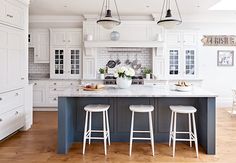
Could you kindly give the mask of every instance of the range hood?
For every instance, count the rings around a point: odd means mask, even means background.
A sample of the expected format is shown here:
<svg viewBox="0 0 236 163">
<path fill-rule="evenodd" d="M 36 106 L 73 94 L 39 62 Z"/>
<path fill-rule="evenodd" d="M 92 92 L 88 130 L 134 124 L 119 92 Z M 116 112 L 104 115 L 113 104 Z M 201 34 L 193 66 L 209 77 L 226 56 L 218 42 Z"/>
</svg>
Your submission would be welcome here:
<svg viewBox="0 0 236 163">
<path fill-rule="evenodd" d="M 131 47 L 148 48 L 158 48 L 163 47 L 163 42 L 157 41 L 85 41 L 84 43 L 84 47 L 87 48 L 96 48 L 113 47 Z"/>
</svg>

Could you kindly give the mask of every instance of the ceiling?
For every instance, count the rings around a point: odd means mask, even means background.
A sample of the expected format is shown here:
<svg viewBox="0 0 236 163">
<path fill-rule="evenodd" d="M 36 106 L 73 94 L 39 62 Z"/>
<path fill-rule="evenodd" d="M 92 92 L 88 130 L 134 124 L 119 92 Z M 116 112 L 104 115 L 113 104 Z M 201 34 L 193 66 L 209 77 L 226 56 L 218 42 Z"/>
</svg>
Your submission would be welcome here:
<svg viewBox="0 0 236 163">
<path fill-rule="evenodd" d="M 30 7 L 30 15 L 60 15 L 67 16 L 65 15 L 76 16 L 86 14 L 99 14 L 103 0 L 31 0 Z M 153 13 L 160 13 L 162 6 L 163 0 L 116 0 L 118 7 L 120 15 L 131 16 L 137 16 L 144 15 L 142 16 L 150 15 Z M 207 9 L 215 4 L 221 0 L 177 0 L 179 5 L 180 10 L 183 15 L 203 13 L 215 12 L 217 11 L 210 11 Z"/>
</svg>

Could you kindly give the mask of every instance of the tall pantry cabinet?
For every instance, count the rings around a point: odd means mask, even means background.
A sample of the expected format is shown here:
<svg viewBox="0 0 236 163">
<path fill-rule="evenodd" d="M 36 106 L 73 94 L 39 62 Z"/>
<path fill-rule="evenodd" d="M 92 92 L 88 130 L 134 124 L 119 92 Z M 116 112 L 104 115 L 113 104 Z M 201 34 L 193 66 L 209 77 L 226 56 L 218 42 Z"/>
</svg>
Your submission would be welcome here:
<svg viewBox="0 0 236 163">
<path fill-rule="evenodd" d="M 20 129 L 26 130 L 30 128 L 32 123 L 32 100 L 30 100 L 32 97 L 32 86 L 28 85 L 28 46 L 27 42 L 28 30 L 28 10 L 29 0 L 0 0 L 0 66 L 0 130 L 0 140 L 4 138 L 14 132 Z"/>
</svg>

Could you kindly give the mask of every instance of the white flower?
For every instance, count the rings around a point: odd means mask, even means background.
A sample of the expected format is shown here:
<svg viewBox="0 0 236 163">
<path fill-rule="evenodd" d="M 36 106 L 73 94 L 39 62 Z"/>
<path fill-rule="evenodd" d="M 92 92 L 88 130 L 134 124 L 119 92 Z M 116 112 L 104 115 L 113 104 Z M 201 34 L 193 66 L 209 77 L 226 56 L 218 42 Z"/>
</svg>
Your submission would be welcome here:
<svg viewBox="0 0 236 163">
<path fill-rule="evenodd" d="M 125 73 L 126 76 L 131 76 L 131 77 L 135 75 L 135 73 L 134 69 L 130 68 L 129 67 Z"/>
</svg>

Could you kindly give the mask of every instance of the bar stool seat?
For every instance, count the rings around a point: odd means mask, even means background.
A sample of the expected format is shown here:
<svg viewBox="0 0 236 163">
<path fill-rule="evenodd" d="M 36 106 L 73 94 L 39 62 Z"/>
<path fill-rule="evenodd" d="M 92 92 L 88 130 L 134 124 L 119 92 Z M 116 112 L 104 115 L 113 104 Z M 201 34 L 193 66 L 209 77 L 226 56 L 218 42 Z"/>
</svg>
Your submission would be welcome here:
<svg viewBox="0 0 236 163">
<path fill-rule="evenodd" d="M 173 112 L 182 113 L 195 113 L 197 111 L 195 107 L 191 106 L 183 106 L 180 105 L 176 106 L 170 106 L 170 108 Z"/>
<path fill-rule="evenodd" d="M 88 105 L 84 107 L 85 112 L 86 111 L 93 112 L 100 112 L 107 111 L 108 110 L 110 106 L 109 105 L 105 105 L 100 104 L 96 105 Z"/>
<path fill-rule="evenodd" d="M 153 130 L 152 117 L 151 113 L 154 109 L 155 108 L 151 105 L 130 105 L 130 107 L 129 107 L 132 112 L 131 126 L 130 137 L 130 149 L 129 154 L 131 157 L 132 150 L 132 146 L 133 140 L 149 140 L 151 141 L 152 153 L 153 157 L 154 155 L 154 141 Z M 144 113 L 148 113 L 149 117 L 149 130 L 147 131 L 140 131 L 134 130 L 134 114 L 135 112 Z M 134 138 L 133 133 L 150 133 L 150 137 L 149 138 L 145 137 L 135 137 Z"/>
<path fill-rule="evenodd" d="M 103 139 L 104 141 L 104 151 L 106 156 L 107 154 L 107 147 L 106 149 L 107 140 L 108 138 L 108 143 L 110 146 L 110 134 L 109 125 L 108 114 L 108 110 L 110 107 L 110 105 L 98 104 L 91 104 L 86 106 L 85 105 L 84 109 L 86 112 L 85 123 L 84 132 L 83 149 L 83 155 L 85 152 L 86 142 L 87 138 L 89 140 L 89 144 L 91 143 L 91 139 Z M 101 112 L 103 115 L 103 130 L 92 130 L 91 125 L 92 127 L 92 113 L 94 112 Z M 103 137 L 92 137 L 91 134 L 94 133 L 103 133 Z M 87 128 L 88 124 L 88 115 L 89 117 L 89 129 Z"/>
<path fill-rule="evenodd" d="M 155 108 L 151 105 L 132 105 L 129 107 L 131 111 L 138 112 L 152 112 L 154 109 Z"/>
<path fill-rule="evenodd" d="M 195 118 L 194 114 L 197 110 L 195 107 L 191 106 L 183 106 L 179 105 L 175 106 L 171 105 L 170 108 L 171 112 L 172 110 L 171 117 L 170 129 L 169 138 L 169 146 L 171 146 L 171 138 L 173 141 L 173 158 L 175 155 L 175 151 L 176 141 L 189 141 L 190 143 L 190 147 L 192 147 L 192 141 L 196 142 L 195 143 L 196 154 L 198 158 L 198 144 L 196 128 Z M 188 114 L 189 126 L 189 131 L 187 132 L 182 132 L 176 131 L 177 115 L 177 113 L 186 114 Z M 178 138 L 177 139 L 176 134 L 187 134 L 189 135 L 189 139 Z M 193 133 L 192 130 L 192 124 L 193 126 Z M 192 121 L 190 120 L 192 119 Z M 192 118 L 191 117 L 192 115 Z"/>
</svg>

